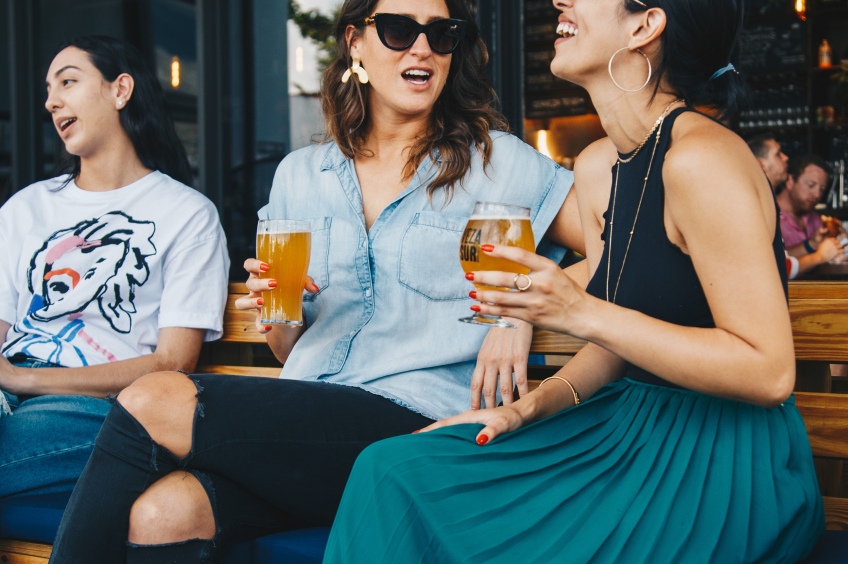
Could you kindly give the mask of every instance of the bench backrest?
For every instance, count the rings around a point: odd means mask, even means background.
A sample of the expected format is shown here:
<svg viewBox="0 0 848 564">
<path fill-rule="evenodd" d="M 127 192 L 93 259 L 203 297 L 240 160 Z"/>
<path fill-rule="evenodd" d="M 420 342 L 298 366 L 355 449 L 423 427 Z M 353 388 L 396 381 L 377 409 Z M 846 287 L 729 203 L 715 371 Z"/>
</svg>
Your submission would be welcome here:
<svg viewBox="0 0 848 564">
<path fill-rule="evenodd" d="M 789 283 L 789 304 L 795 347 L 795 355 L 798 360 L 804 360 L 848 363 L 848 283 L 836 282 L 793 282 Z M 224 334 L 220 342 L 235 343 L 261 344 L 265 342 L 264 337 L 254 329 L 254 312 L 241 312 L 235 306 L 235 300 L 248 292 L 243 283 L 230 283 L 229 296 L 225 313 Z M 530 352 L 541 354 L 574 355 L 586 342 L 570 336 L 537 329 Z"/>
</svg>

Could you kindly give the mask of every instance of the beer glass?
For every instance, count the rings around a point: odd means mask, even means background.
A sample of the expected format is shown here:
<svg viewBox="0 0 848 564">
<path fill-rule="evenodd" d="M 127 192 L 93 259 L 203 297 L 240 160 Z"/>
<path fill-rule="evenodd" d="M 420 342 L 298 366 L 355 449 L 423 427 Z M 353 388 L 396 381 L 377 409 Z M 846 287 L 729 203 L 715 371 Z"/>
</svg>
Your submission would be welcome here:
<svg viewBox="0 0 848 564">
<path fill-rule="evenodd" d="M 524 266 L 502 258 L 494 258 L 479 249 L 484 244 L 515 246 L 531 251 L 535 251 L 535 247 L 530 218 L 530 209 L 525 207 L 497 203 L 477 201 L 462 236 L 460 251 L 460 261 L 465 272 L 478 271 L 501 271 L 528 274 L 530 270 Z M 469 317 L 463 318 L 459 321 L 496 327 L 514 328 L 515 326 L 499 316 L 476 313 Z M 488 290 L 509 291 L 510 288 L 486 286 L 475 282 L 477 290 Z"/>
<path fill-rule="evenodd" d="M 276 287 L 262 293 L 263 304 L 260 312 L 261 324 L 281 324 L 293 326 L 303 326 L 302 309 L 302 299 L 305 280 L 309 263 L 311 246 L 311 234 L 309 222 L 302 221 L 271 219 L 263 219 L 258 222 L 257 231 L 257 258 L 270 266 L 270 271 L 261 273 L 260 278 L 270 278 L 277 281 Z"/>
</svg>

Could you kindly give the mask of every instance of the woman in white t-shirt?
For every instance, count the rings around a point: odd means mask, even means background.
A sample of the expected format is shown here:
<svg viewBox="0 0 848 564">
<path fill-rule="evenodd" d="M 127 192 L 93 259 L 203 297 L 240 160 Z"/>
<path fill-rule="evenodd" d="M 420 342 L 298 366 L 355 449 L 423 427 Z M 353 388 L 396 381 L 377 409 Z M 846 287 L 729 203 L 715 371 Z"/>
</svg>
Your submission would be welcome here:
<svg viewBox="0 0 848 564">
<path fill-rule="evenodd" d="M 192 178 L 186 155 L 165 108 L 161 86 L 135 47 L 106 36 L 83 36 L 64 43 L 48 69 L 46 107 L 71 159 L 69 174 L 36 183 L 16 193 L 0 209 L 0 431 L 0 496 L 70 491 L 85 464 L 110 403 L 106 400 L 145 373 L 161 370 L 194 370 L 202 342 L 220 337 L 229 266 L 224 235 L 213 203 L 187 185 Z"/>
</svg>

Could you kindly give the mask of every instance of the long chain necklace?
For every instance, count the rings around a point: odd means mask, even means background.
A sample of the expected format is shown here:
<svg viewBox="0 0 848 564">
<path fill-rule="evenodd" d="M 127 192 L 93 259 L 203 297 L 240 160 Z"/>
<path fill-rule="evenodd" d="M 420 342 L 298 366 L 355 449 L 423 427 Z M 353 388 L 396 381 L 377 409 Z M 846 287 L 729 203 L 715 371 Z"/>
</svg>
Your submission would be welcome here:
<svg viewBox="0 0 848 564">
<path fill-rule="evenodd" d="M 618 162 L 622 164 L 628 163 L 634 159 L 653 134 L 658 128 L 666 116 L 672 106 L 677 103 L 682 101 L 682 98 L 678 98 L 673 101 L 665 108 L 641 142 L 628 158 L 624 159 L 618 158 Z"/>
<path fill-rule="evenodd" d="M 611 255 L 613 236 L 614 218 L 616 206 L 618 180 L 620 175 L 620 166 L 631 161 L 655 132 L 655 140 L 652 151 L 632 227 L 629 233 L 629 237 L 613 293 L 612 303 L 615 303 L 620 282 L 635 230 L 653 163 L 659 143 L 662 126 L 664 120 L 673 105 L 682 100 L 677 98 L 665 108 L 646 137 L 630 157 L 624 160 L 618 157 L 616 164 L 616 172 L 613 191 L 613 200 L 610 221 L 610 231 L 607 246 L 608 253 L 606 279 L 606 300 L 610 302 L 610 275 Z"/>
</svg>

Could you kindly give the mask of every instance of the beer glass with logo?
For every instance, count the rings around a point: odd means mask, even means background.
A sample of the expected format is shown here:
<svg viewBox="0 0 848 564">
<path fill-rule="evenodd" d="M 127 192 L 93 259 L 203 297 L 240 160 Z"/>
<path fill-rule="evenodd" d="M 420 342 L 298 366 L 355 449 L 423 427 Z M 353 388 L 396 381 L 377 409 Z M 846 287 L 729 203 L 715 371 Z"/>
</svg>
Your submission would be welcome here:
<svg viewBox="0 0 848 564">
<path fill-rule="evenodd" d="M 505 259 L 492 257 L 482 251 L 480 247 L 485 244 L 515 246 L 531 251 L 536 250 L 532 231 L 529 208 L 492 202 L 477 202 L 467 224 L 462 236 L 460 252 L 460 262 L 466 273 L 473 271 L 501 271 L 528 274 L 529 268 Z M 469 317 L 463 318 L 459 321 L 496 327 L 514 328 L 515 326 L 499 316 L 476 313 Z M 512 288 L 486 286 L 475 282 L 477 290 L 489 290 L 508 291 Z"/>
<path fill-rule="evenodd" d="M 310 222 L 290 220 L 264 219 L 258 222 L 257 231 L 257 258 L 269 265 L 270 270 L 261 274 L 260 278 L 270 278 L 276 280 L 277 286 L 263 293 L 260 317 L 263 324 L 281 324 L 293 326 L 303 326 L 302 307 L 302 296 L 310 257 L 311 243 Z"/>
</svg>

